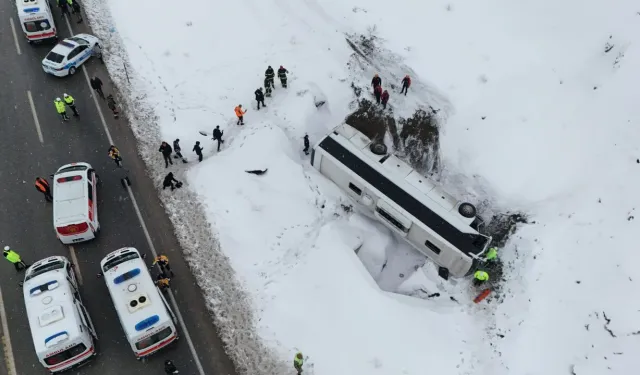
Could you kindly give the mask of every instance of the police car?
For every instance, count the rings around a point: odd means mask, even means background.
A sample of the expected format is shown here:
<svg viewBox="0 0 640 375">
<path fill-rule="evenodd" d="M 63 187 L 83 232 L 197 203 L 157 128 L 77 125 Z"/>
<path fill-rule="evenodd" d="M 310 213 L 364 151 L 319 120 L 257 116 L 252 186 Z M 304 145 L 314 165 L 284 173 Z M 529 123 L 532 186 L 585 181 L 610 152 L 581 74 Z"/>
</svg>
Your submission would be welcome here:
<svg viewBox="0 0 640 375">
<path fill-rule="evenodd" d="M 42 66 L 45 72 L 59 77 L 63 77 L 69 75 L 73 75 L 79 67 L 93 55 L 95 49 L 99 54 L 100 48 L 100 40 L 94 36 L 87 34 L 77 34 L 58 43 L 47 55 L 42 61 Z"/>
</svg>

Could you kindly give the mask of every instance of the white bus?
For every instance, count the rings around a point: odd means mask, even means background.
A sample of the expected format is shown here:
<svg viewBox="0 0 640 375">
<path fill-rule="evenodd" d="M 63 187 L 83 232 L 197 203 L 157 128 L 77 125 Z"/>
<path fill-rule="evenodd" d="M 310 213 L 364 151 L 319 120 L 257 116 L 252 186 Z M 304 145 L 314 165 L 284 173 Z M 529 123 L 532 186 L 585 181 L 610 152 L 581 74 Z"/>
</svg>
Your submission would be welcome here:
<svg viewBox="0 0 640 375">
<path fill-rule="evenodd" d="M 53 374 L 68 370 L 85 364 L 97 354 L 95 348 L 94 341 L 97 337 L 94 327 L 87 311 L 82 302 L 78 289 L 75 273 L 71 263 L 63 256 L 54 256 L 36 262 L 26 270 L 23 286 L 24 299 L 31 333 L 37 357 L 44 367 Z"/>
<path fill-rule="evenodd" d="M 463 277 L 471 271 L 475 260 L 487 250 L 492 238 L 479 232 L 482 224 L 481 220 L 476 214 L 476 208 L 470 203 L 460 202 L 445 192 L 433 181 L 422 175 L 397 157 L 387 152 L 386 145 L 374 142 L 358 130 L 347 124 L 343 124 L 335 128 L 312 149 L 311 165 L 346 192 L 357 204 L 361 211 L 377 219 L 440 266 L 440 275 L 445 278 L 450 274 L 456 277 Z"/>
<path fill-rule="evenodd" d="M 137 359 L 151 355 L 179 338 L 175 325 L 176 318 L 163 295 L 156 286 L 150 275 L 149 271 L 139 252 L 135 248 L 127 247 L 111 252 L 100 263 L 102 273 L 127 339 Z"/>
</svg>

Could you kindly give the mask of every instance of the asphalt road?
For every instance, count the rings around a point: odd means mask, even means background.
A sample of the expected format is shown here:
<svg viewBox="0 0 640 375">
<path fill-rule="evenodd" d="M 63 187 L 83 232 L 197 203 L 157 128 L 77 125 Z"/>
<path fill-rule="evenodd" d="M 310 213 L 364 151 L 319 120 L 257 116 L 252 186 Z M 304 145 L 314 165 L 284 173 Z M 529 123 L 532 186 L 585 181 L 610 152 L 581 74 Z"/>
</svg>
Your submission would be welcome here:
<svg viewBox="0 0 640 375">
<path fill-rule="evenodd" d="M 31 46 L 24 40 L 12 1 L 0 1 L 0 148 L 1 152 L 0 179 L 0 245 L 10 245 L 29 263 L 53 255 L 62 255 L 72 259 L 71 250 L 57 240 L 52 223 L 52 207 L 34 187 L 33 182 L 36 176 L 48 177 L 62 164 L 79 161 L 90 162 L 103 180 L 98 192 L 98 206 L 102 232 L 97 240 L 75 245 L 74 250 L 82 280 L 81 294 L 99 335 L 98 356 L 89 364 L 69 373 L 75 374 L 104 375 L 163 374 L 163 360 L 172 358 L 182 374 L 199 374 L 183 330 L 178 327 L 181 337 L 179 341 L 144 362 L 136 360 L 126 340 L 103 280 L 98 278 L 99 262 L 108 253 L 123 246 L 133 246 L 152 259 L 152 254 L 128 192 L 118 182 L 125 172 L 117 169 L 107 155 L 109 143 L 92 97 L 93 93 L 80 69 L 74 76 L 59 78 L 44 74 L 40 62 L 53 45 Z M 102 99 L 98 99 L 111 134 L 122 155 L 131 180 L 133 193 L 157 251 L 169 257 L 176 276 L 172 281 L 172 289 L 202 367 L 207 375 L 236 374 L 233 366 L 226 354 L 206 309 L 201 293 L 185 262 L 169 221 L 156 195 L 152 181 L 145 175 L 143 162 L 137 156 L 135 139 L 124 119 L 114 120 Z M 18 274 L 10 263 L 1 259 L 0 282 L 12 349 L 12 359 L 0 358 L 0 374 L 9 374 L 9 362 L 13 361 L 17 374 L 46 374 L 35 355 L 24 307 L 21 288 L 17 285 L 24 273 Z M 56 113 L 53 100 L 66 92 L 75 98 L 81 117 L 62 124 Z M 90 76 L 97 75 L 105 84 L 105 94 L 112 91 L 105 67 L 97 60 L 85 64 Z M 58 10 L 54 9 L 59 36 L 69 36 L 69 31 Z M 31 93 L 44 142 L 40 141 L 28 97 L 27 91 Z M 9 18 L 14 19 L 21 53 L 17 52 Z M 73 21 L 73 33 L 89 32 L 85 24 L 78 25 Z M 7 349 L 7 332 L 2 332 L 5 354 Z"/>
</svg>

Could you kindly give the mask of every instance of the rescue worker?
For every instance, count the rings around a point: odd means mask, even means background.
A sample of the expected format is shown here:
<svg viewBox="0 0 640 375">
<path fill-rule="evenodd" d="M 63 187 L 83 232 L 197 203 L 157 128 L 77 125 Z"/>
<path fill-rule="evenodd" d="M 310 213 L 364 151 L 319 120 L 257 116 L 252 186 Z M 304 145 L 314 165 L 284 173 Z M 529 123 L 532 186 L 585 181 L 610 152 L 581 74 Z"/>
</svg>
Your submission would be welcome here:
<svg viewBox="0 0 640 375">
<path fill-rule="evenodd" d="M 69 18 L 70 16 L 69 11 L 68 4 L 66 0 L 58 0 L 58 5 L 61 10 L 62 16 L 67 15 Z"/>
<path fill-rule="evenodd" d="M 109 108 L 112 112 L 114 116 L 114 118 L 118 119 L 118 114 L 119 112 L 117 111 L 116 104 L 115 100 L 112 94 L 109 94 L 107 97 L 107 104 Z"/>
<path fill-rule="evenodd" d="M 165 168 L 169 168 L 168 167 L 169 164 L 173 165 L 171 158 L 171 155 L 173 151 L 171 147 L 168 143 L 163 141 L 159 149 L 159 152 L 161 152 L 163 156 L 165 163 Z"/>
<path fill-rule="evenodd" d="M 198 141 L 197 140 L 192 150 L 193 151 L 198 155 L 198 160 L 200 163 L 203 159 L 203 155 L 202 152 L 203 148 L 200 146 L 200 142 Z"/>
<path fill-rule="evenodd" d="M 376 101 L 377 104 L 379 104 L 381 103 L 382 87 L 380 86 L 375 86 L 374 89 L 374 94 Z"/>
<path fill-rule="evenodd" d="M 255 95 L 255 99 L 257 102 L 257 110 L 261 109 L 260 108 L 260 104 L 262 104 L 263 107 L 266 107 L 266 104 L 264 102 L 264 94 L 262 90 L 262 88 L 258 88 L 254 93 Z"/>
<path fill-rule="evenodd" d="M 277 72 L 283 88 L 287 88 L 287 76 L 288 70 L 286 69 L 281 65 Z"/>
<path fill-rule="evenodd" d="M 3 255 L 7 260 L 13 264 L 16 269 L 16 271 L 20 271 L 29 267 L 25 262 L 21 260 L 21 258 L 19 254 L 12 250 L 11 250 L 9 246 L 5 246 L 4 248 Z"/>
<path fill-rule="evenodd" d="M 220 144 L 225 142 L 224 141 L 223 139 L 222 141 L 223 131 L 220 130 L 219 126 L 215 126 L 217 127 L 213 130 L 213 138 L 212 138 L 215 142 L 216 140 L 218 141 L 218 145 L 217 150 L 219 153 L 220 149 Z"/>
<path fill-rule="evenodd" d="M 294 362 L 294 367 L 297 371 L 297 374 L 299 375 L 303 372 L 302 368 L 304 360 L 301 352 L 299 352 L 295 355 L 294 359 L 293 364 Z"/>
<path fill-rule="evenodd" d="M 119 150 L 113 145 L 111 145 L 108 150 L 108 154 L 111 159 L 115 162 L 118 167 L 122 167 L 121 161 L 122 161 Z"/>
<path fill-rule="evenodd" d="M 479 286 L 483 284 L 489 280 L 489 274 L 485 271 L 481 270 L 477 270 L 474 274 L 474 286 Z"/>
<path fill-rule="evenodd" d="M 183 156 L 181 153 L 181 148 L 179 144 L 180 140 L 178 139 L 177 139 L 173 141 L 173 149 L 175 153 L 174 158 L 179 158 L 184 162 L 182 163 L 187 163 L 187 161 Z"/>
<path fill-rule="evenodd" d="M 47 202 L 52 202 L 52 197 L 51 193 L 50 186 L 46 179 L 39 177 L 37 177 L 35 181 L 35 186 L 37 190 L 44 194 L 45 198 Z"/>
<path fill-rule="evenodd" d="M 234 110 L 237 117 L 238 118 L 237 125 L 244 125 L 243 118 L 243 117 L 246 112 L 246 110 L 243 111 L 242 109 L 242 105 L 240 104 L 237 106 L 236 106 Z"/>
<path fill-rule="evenodd" d="M 304 155 L 309 155 L 309 148 L 310 146 L 308 136 L 306 133 L 303 139 L 304 147 L 303 152 L 306 154 Z"/>
<path fill-rule="evenodd" d="M 175 188 L 174 184 L 172 183 L 180 184 L 180 182 L 174 178 L 174 176 L 172 172 L 169 172 L 165 177 L 163 181 L 163 190 L 167 187 L 171 187 L 172 192 Z"/>
<path fill-rule="evenodd" d="M 173 278 L 174 274 L 171 269 L 169 262 L 169 260 L 167 256 L 163 254 L 161 254 L 154 258 L 152 265 L 158 264 L 160 267 L 162 272 L 165 276 L 169 276 L 169 275 Z"/>
<path fill-rule="evenodd" d="M 270 78 L 265 78 L 264 82 L 265 90 L 265 96 L 267 97 L 271 97 L 272 89 L 272 80 L 268 79 Z"/>
<path fill-rule="evenodd" d="M 381 96 L 381 102 L 384 110 L 385 108 L 386 110 L 387 103 L 389 99 L 389 94 L 387 90 L 384 90 Z"/>
<path fill-rule="evenodd" d="M 60 97 L 56 98 L 54 102 L 57 112 L 61 117 L 63 121 L 67 121 L 71 119 L 66 115 L 66 109 L 65 104 Z"/>
<path fill-rule="evenodd" d="M 372 87 L 375 89 L 375 87 L 380 86 L 381 86 L 382 81 L 378 74 L 376 73 L 373 78 L 371 82 Z"/>
<path fill-rule="evenodd" d="M 78 118 L 79 114 L 76 108 L 75 101 L 73 97 L 65 93 L 63 95 L 64 101 L 71 109 L 73 111 L 73 115 Z"/>
<path fill-rule="evenodd" d="M 275 74 L 273 68 L 270 66 L 269 65 L 267 69 L 265 72 L 265 81 L 269 81 L 270 82 L 270 86 L 271 88 L 275 88 L 274 80 L 275 76 Z"/>
<path fill-rule="evenodd" d="M 156 286 L 163 292 L 167 291 L 165 290 L 170 287 L 170 279 L 168 278 L 163 274 L 158 274 L 157 277 L 156 282 Z"/>
<path fill-rule="evenodd" d="M 489 262 L 493 262 L 497 261 L 497 248 L 495 247 L 493 247 L 489 249 L 485 258 L 485 261 Z"/>
<path fill-rule="evenodd" d="M 179 371 L 177 369 L 177 368 L 171 360 L 166 360 L 164 363 L 164 365 L 165 373 L 169 375 L 179 373 Z"/>
<path fill-rule="evenodd" d="M 77 0 L 73 0 L 71 6 L 72 12 L 77 15 L 78 19 L 77 24 L 79 24 L 83 22 L 80 5 L 78 1 Z"/>
<path fill-rule="evenodd" d="M 406 75 L 401 82 L 402 83 L 402 87 L 401 94 L 404 93 L 405 95 L 406 96 L 409 88 L 411 84 L 411 80 L 409 75 Z"/>
<path fill-rule="evenodd" d="M 90 83 L 91 87 L 96 91 L 103 100 L 105 99 L 105 96 L 102 90 L 102 87 L 103 83 L 98 77 L 94 76 L 91 78 Z"/>
</svg>

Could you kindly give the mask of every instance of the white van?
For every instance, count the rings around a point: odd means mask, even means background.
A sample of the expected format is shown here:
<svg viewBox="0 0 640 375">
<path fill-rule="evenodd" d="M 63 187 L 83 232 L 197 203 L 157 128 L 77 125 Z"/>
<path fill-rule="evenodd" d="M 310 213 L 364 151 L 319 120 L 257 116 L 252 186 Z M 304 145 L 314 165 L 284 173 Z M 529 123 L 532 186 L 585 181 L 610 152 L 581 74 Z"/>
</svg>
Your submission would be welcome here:
<svg viewBox="0 0 640 375">
<path fill-rule="evenodd" d="M 98 219 L 97 196 L 98 175 L 89 163 L 70 163 L 59 168 L 53 177 L 53 218 L 54 226 L 58 239 L 64 244 L 71 244 L 90 240 L 95 238 L 100 230 L 100 224 Z"/>
<path fill-rule="evenodd" d="M 53 39 L 57 39 L 57 33 L 51 9 L 48 0 L 16 0 L 16 5 L 21 26 L 25 36 L 29 43 Z"/>
<path fill-rule="evenodd" d="M 178 335 L 175 324 L 176 318 L 164 297 L 155 284 L 150 275 L 147 266 L 136 249 L 128 246 L 110 253 L 100 263 L 102 273 L 127 339 L 137 359 L 141 359 L 150 355 L 178 339 Z"/>
<path fill-rule="evenodd" d="M 86 309 L 82 303 L 74 270 L 72 265 L 67 258 L 60 256 L 53 256 L 36 262 L 26 270 L 23 286 L 23 292 L 30 329 L 37 357 L 44 367 L 53 374 L 68 370 L 85 364 L 97 354 L 95 348 L 94 341 L 97 337 L 93 324 Z"/>
</svg>

